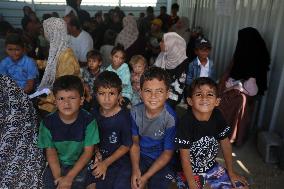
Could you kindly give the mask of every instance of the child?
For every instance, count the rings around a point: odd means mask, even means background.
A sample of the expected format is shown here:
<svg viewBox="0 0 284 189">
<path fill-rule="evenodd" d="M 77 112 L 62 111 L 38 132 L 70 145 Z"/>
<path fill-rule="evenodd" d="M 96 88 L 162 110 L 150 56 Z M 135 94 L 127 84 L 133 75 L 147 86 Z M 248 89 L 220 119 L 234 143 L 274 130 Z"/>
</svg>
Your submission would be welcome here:
<svg viewBox="0 0 284 189">
<path fill-rule="evenodd" d="M 213 61 L 208 58 L 208 56 L 212 48 L 210 43 L 207 39 L 203 38 L 200 38 L 196 40 L 195 47 L 195 54 L 198 56 L 188 65 L 188 69 L 186 75 L 186 85 L 190 85 L 194 79 L 201 77 L 209 77 L 215 80 L 215 71 L 213 63 Z"/>
<path fill-rule="evenodd" d="M 6 75 L 10 77 L 14 80 L 15 80 L 18 86 L 23 89 L 25 93 L 29 94 L 32 93 L 35 88 L 36 83 L 36 79 L 38 76 L 38 70 L 35 62 L 24 53 L 24 43 L 20 35 L 16 34 L 9 34 L 7 37 L 5 42 L 6 52 L 8 56 L 0 62 L 0 74 Z"/>
<path fill-rule="evenodd" d="M 132 136 L 133 144 L 130 150 L 131 161 L 132 165 L 132 173 L 131 184 L 133 189 L 142 189 L 147 185 L 148 189 L 155 189 L 159 188 L 164 189 L 168 189 L 172 181 L 174 173 L 170 162 L 172 158 L 175 147 L 174 146 L 174 139 L 176 128 L 176 116 L 173 110 L 165 103 L 169 95 L 169 91 L 170 79 L 165 70 L 157 67 L 152 67 L 143 74 L 141 78 L 141 96 L 143 103 L 134 106 L 131 111 L 132 121 Z"/>
<path fill-rule="evenodd" d="M 125 62 L 124 64 L 125 55 L 125 51 L 123 46 L 119 44 L 113 48 L 111 52 L 112 60 L 112 64 L 106 68 L 106 70 L 115 72 L 118 75 L 122 82 L 122 94 L 123 100 L 122 97 L 120 103 L 123 107 L 127 107 L 130 103 L 130 100 L 132 96 L 132 92 L 133 94 L 130 78 L 130 71 L 128 66 Z"/>
<path fill-rule="evenodd" d="M 83 103 L 84 99 L 83 97 L 84 89 L 80 78 L 72 75 L 66 75 L 61 77 L 60 77 L 54 82 L 53 89 L 53 93 L 55 97 L 55 102 L 58 109 L 57 111 L 49 115 L 42 121 L 40 126 L 38 146 L 46 149 L 46 158 L 48 162 L 48 166 L 44 173 L 44 187 L 49 189 L 54 188 L 72 188 L 76 189 L 85 188 L 85 182 L 87 169 L 86 166 L 89 162 L 93 154 L 94 145 L 99 142 L 98 130 L 96 122 L 90 114 L 84 110 L 80 109 L 80 107 Z"/>
<path fill-rule="evenodd" d="M 131 187 L 130 183 L 131 167 L 128 152 L 132 144 L 131 131 L 131 121 L 129 111 L 126 109 L 122 109 L 119 104 L 120 94 L 122 89 L 121 85 L 122 85 L 120 78 L 114 73 L 109 71 L 105 71 L 99 75 L 95 82 L 95 88 L 94 88 L 97 100 L 101 108 L 95 109 L 94 114 L 99 126 L 100 138 L 101 141 L 96 152 L 95 163 L 91 166 L 92 170 L 88 177 L 88 184 L 92 183 L 94 184 L 89 185 L 88 189 L 94 188 L 99 189 L 113 189 L 117 188 L 130 189 Z"/>
<path fill-rule="evenodd" d="M 190 189 L 202 189 L 206 183 L 213 189 L 220 189 L 218 188 L 230 189 L 234 187 L 238 187 L 247 185 L 246 179 L 238 175 L 233 171 L 232 162 L 232 149 L 228 137 L 230 130 L 225 121 L 220 111 L 216 108 L 219 104 L 220 100 L 217 93 L 217 84 L 212 79 L 205 77 L 201 77 L 195 80 L 194 80 L 190 87 L 187 88 L 187 102 L 191 107 L 183 117 L 177 130 L 177 135 L 175 139 L 175 145 L 179 148 L 182 167 L 188 185 Z M 216 162 L 216 157 L 218 153 L 218 143 L 220 143 L 226 166 L 226 170 Z"/>
<path fill-rule="evenodd" d="M 131 104 L 134 105 L 135 105 L 141 102 L 140 95 L 140 78 L 144 72 L 147 67 L 147 63 L 145 58 L 141 55 L 134 55 L 130 60 L 130 62 L 129 63 L 132 68 L 131 79 L 133 94 L 131 100 Z"/>
</svg>

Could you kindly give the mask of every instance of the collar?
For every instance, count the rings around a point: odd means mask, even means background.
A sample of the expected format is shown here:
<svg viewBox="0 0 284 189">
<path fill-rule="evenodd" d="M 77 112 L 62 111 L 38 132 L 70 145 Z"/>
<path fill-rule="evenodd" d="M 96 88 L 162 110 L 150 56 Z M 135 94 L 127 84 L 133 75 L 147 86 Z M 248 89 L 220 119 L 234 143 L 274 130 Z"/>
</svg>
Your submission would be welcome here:
<svg viewBox="0 0 284 189">
<path fill-rule="evenodd" d="M 205 66 L 202 65 L 198 57 L 197 58 L 197 62 L 198 66 L 204 66 L 202 67 L 208 68 L 209 66 L 209 59 L 207 57 L 207 61 L 205 65 Z"/>
</svg>

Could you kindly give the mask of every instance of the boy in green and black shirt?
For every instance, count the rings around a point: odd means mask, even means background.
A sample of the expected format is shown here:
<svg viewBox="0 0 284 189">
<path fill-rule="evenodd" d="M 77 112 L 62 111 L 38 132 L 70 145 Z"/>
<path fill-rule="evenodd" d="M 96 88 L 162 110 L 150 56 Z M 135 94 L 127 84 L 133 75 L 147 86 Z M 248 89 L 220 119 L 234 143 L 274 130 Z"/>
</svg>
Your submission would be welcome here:
<svg viewBox="0 0 284 189">
<path fill-rule="evenodd" d="M 56 101 L 57 111 L 49 115 L 42 121 L 40 126 L 38 146 L 46 149 L 46 156 L 48 163 L 48 165 L 44 173 L 44 188 L 52 189 L 57 187 L 69 189 L 70 188 L 78 189 L 85 188 L 86 166 L 89 162 L 93 154 L 94 144 L 98 143 L 99 139 L 97 123 L 89 113 L 79 108 L 84 102 L 83 91 L 83 85 L 80 79 L 75 76 L 67 75 L 59 78 L 54 82 L 53 91 Z"/>
</svg>

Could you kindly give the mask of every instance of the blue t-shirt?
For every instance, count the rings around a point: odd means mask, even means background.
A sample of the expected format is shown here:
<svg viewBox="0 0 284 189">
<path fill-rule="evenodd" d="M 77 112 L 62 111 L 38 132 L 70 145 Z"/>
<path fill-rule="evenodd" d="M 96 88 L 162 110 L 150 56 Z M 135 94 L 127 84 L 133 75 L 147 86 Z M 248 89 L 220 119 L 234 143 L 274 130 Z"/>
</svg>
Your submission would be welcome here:
<svg viewBox="0 0 284 189">
<path fill-rule="evenodd" d="M 9 56 L 4 59 L 0 62 L 0 74 L 6 75 L 12 78 L 17 84 L 20 88 L 24 88 L 26 86 L 27 80 L 36 79 L 38 76 L 38 69 L 35 62 L 31 58 L 26 55 L 23 55 L 23 57 L 15 63 Z"/>
<path fill-rule="evenodd" d="M 131 111 L 132 123 L 132 136 L 139 136 L 140 153 L 155 160 L 159 157 L 164 150 L 175 150 L 174 141 L 175 134 L 176 132 L 177 118 L 176 114 L 170 106 L 166 104 L 160 115 L 152 119 L 150 119 L 146 116 L 145 105 L 142 103 L 133 107 Z"/>
<path fill-rule="evenodd" d="M 103 159 L 105 159 L 111 155 L 122 145 L 129 147 L 132 145 L 131 126 L 131 122 L 130 115 L 129 111 L 125 109 L 121 109 L 118 113 L 110 117 L 105 117 L 101 115 L 98 108 L 97 107 L 94 111 L 94 115 L 97 121 L 99 130 L 100 138 L 99 149 L 102 155 Z M 129 163 L 129 154 L 125 154 L 125 155 L 118 159 L 115 163 L 116 164 L 125 163 Z"/>
</svg>

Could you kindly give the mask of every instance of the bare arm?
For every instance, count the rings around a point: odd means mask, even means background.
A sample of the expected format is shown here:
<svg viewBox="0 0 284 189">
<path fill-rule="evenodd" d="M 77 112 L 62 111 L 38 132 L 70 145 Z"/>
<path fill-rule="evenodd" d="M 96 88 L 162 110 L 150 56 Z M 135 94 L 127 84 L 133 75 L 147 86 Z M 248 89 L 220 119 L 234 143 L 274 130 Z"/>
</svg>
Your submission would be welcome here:
<svg viewBox="0 0 284 189">
<path fill-rule="evenodd" d="M 132 136 L 133 144 L 130 149 L 130 155 L 132 167 L 132 174 L 131 181 L 131 185 L 133 189 L 139 188 L 139 186 L 141 182 L 141 173 L 139 164 L 140 160 L 140 154 L 139 137 L 137 136 Z"/>
<path fill-rule="evenodd" d="M 235 173 L 233 169 L 232 151 L 231 143 L 230 143 L 228 138 L 226 138 L 220 141 L 222 152 L 224 157 L 225 163 L 229 177 L 234 188 L 235 186 L 235 182 L 238 181 L 244 184 L 244 185 L 248 185 L 248 184 L 245 178 Z"/>
<path fill-rule="evenodd" d="M 193 189 L 197 188 L 197 186 L 195 182 L 193 173 L 190 159 L 190 154 L 189 149 L 180 149 L 179 152 L 180 150 L 180 155 L 181 163 L 183 170 L 185 176 L 188 184 L 191 189 Z"/>
<path fill-rule="evenodd" d="M 27 80 L 27 82 L 24 88 L 24 91 L 26 94 L 30 94 L 34 88 L 34 83 L 35 83 L 34 79 L 29 79 L 31 80 Z"/>
<path fill-rule="evenodd" d="M 57 178 L 61 177 L 61 170 L 59 161 L 56 149 L 54 148 L 46 148 L 46 155 L 49 166 L 52 172 L 52 174 L 54 178 L 54 180 L 59 179 Z"/>
</svg>

